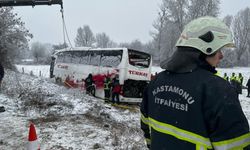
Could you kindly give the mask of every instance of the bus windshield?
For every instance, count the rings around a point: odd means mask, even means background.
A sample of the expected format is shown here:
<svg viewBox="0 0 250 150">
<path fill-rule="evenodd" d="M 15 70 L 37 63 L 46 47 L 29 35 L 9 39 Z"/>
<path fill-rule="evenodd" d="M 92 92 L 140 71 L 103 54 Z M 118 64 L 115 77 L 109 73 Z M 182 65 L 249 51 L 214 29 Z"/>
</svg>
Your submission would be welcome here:
<svg viewBox="0 0 250 150">
<path fill-rule="evenodd" d="M 135 51 L 130 49 L 128 50 L 129 60 L 129 64 L 134 66 L 144 68 L 148 68 L 150 64 L 151 60 L 151 56 L 150 55 L 143 52 Z"/>
</svg>

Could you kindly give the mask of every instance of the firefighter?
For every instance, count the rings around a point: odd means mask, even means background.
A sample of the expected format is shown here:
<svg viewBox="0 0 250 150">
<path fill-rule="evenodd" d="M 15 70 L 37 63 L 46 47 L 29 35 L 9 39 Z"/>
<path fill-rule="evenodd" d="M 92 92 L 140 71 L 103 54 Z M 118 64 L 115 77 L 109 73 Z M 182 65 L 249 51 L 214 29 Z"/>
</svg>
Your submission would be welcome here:
<svg viewBox="0 0 250 150">
<path fill-rule="evenodd" d="M 250 148 L 249 144 L 250 138 L 249 127 L 248 122 L 242 110 L 237 94 L 230 84 L 222 78 L 215 75 L 216 71 L 215 67 L 219 64 L 220 60 L 223 58 L 222 49 L 229 46 L 233 46 L 232 36 L 230 30 L 223 22 L 216 18 L 207 16 L 196 19 L 185 26 L 185 28 L 176 44 L 176 50 L 170 60 L 161 62 L 161 67 L 165 70 L 157 75 L 156 79 L 150 82 L 144 92 L 143 100 L 141 104 L 141 128 L 144 132 L 148 148 L 152 150 L 205 150 L 212 149 L 216 150 L 243 149 Z"/>
<path fill-rule="evenodd" d="M 119 96 L 121 91 L 121 86 L 119 82 L 119 77 L 117 74 L 114 79 L 113 77 L 112 84 L 112 103 L 115 103 L 119 104 L 120 102 Z"/>
<path fill-rule="evenodd" d="M 243 78 L 243 77 L 241 73 L 239 73 L 237 78 L 238 84 L 238 88 L 239 94 L 242 94 Z"/>
<path fill-rule="evenodd" d="M 4 75 L 4 68 L 0 62 L 0 91 L 1 89 L 1 85 Z M 0 112 L 4 112 L 5 111 L 5 107 L 4 106 L 0 106 Z"/>
<path fill-rule="evenodd" d="M 242 86 L 243 83 L 243 77 L 241 73 L 239 73 L 238 76 L 238 80 Z"/>
<path fill-rule="evenodd" d="M 247 87 L 247 92 L 248 90 L 247 97 L 250 97 L 250 76 L 249 78 L 246 85 Z"/>
<path fill-rule="evenodd" d="M 227 73 L 224 73 L 224 74 L 223 78 L 227 81 L 229 81 L 229 76 L 228 78 Z"/>
<path fill-rule="evenodd" d="M 106 76 L 108 77 L 105 77 L 104 82 L 104 94 L 105 96 L 104 95 L 105 102 L 106 102 L 110 101 L 111 87 L 112 85 L 110 77 Z"/>
<path fill-rule="evenodd" d="M 231 74 L 230 81 L 231 85 L 235 90 L 237 93 L 238 94 L 240 94 L 239 90 L 238 86 L 239 88 L 239 82 L 237 81 L 237 77 L 234 72 Z"/>
<path fill-rule="evenodd" d="M 89 74 L 87 78 L 86 77 L 85 82 L 86 94 L 91 94 L 89 95 L 95 96 L 95 90 L 94 81 L 92 75 L 93 74 Z"/>
<path fill-rule="evenodd" d="M 4 75 L 4 68 L 0 62 L 0 88 L 1 90 L 1 85 Z"/>
</svg>

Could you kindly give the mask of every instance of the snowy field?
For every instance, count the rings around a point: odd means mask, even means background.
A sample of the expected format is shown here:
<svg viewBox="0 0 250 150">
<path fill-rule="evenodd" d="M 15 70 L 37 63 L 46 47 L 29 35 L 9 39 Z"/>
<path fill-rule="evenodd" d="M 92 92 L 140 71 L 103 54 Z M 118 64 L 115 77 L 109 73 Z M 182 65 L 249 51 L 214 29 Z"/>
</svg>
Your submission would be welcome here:
<svg viewBox="0 0 250 150">
<path fill-rule="evenodd" d="M 31 121 L 35 124 L 39 142 L 41 146 L 41 150 L 87 150 L 91 149 L 106 150 L 146 150 L 142 133 L 140 129 L 140 115 L 138 107 L 129 110 L 115 107 L 105 103 L 102 100 L 86 95 L 85 92 L 78 89 L 68 89 L 65 87 L 54 84 L 49 78 L 49 66 L 31 66 L 17 65 L 18 71 L 25 73 L 16 73 L 8 70 L 4 79 L 2 89 L 0 93 L 0 106 L 5 105 L 6 111 L 0 114 L 0 150 L 25 150 L 28 142 L 27 137 L 28 137 L 29 123 Z M 243 94 L 239 96 L 243 110 L 246 115 L 250 123 L 250 99 L 246 97 L 247 91 L 243 89 Z M 233 71 L 237 74 L 240 72 L 244 75 L 244 85 L 250 75 L 250 68 L 234 68 L 230 69 L 219 69 L 222 75 L 226 71 L 230 76 Z M 162 70 L 158 67 L 153 67 L 152 72 L 158 72 Z M 35 76 L 29 76 L 31 69 Z"/>
</svg>

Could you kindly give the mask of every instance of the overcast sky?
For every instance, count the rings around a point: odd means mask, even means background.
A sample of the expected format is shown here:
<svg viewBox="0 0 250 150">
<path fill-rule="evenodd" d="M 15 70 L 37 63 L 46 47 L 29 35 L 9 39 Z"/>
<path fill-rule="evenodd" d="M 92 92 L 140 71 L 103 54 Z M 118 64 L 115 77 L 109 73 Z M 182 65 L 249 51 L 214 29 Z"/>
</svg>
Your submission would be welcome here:
<svg viewBox="0 0 250 150">
<path fill-rule="evenodd" d="M 104 32 L 115 42 L 130 42 L 137 39 L 143 42 L 151 41 L 150 31 L 153 30 L 152 24 L 157 17 L 157 13 L 161 0 L 63 0 L 64 6 L 64 12 L 67 29 L 71 43 L 74 47 L 74 40 L 76 36 L 77 27 L 78 28 L 84 25 L 89 25 L 94 34 Z M 26 28 L 30 30 L 34 37 L 31 42 L 38 41 L 44 43 L 50 43 L 54 44 L 63 43 L 63 37 L 62 20 L 59 5 L 55 5 L 51 6 L 36 6 L 33 8 L 29 6 L 23 7 L 14 7 L 15 10 L 25 23 Z M 221 18 L 227 14 L 234 15 L 240 10 L 250 6 L 250 0 L 221 0 Z"/>
</svg>

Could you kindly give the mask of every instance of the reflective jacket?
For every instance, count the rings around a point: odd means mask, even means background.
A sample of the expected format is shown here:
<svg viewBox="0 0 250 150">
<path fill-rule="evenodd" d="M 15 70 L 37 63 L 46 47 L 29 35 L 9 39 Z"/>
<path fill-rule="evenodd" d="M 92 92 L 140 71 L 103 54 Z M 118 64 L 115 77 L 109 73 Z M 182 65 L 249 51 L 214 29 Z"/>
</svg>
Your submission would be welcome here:
<svg viewBox="0 0 250 150">
<path fill-rule="evenodd" d="M 104 81 L 104 90 L 110 90 L 112 86 L 112 84 L 110 78 L 106 78 Z"/>
<path fill-rule="evenodd" d="M 206 70 L 200 68 L 190 73 L 180 74 L 165 71 L 159 74 L 154 81 L 151 82 L 145 91 L 141 109 L 141 127 L 145 134 L 146 139 L 152 150 L 205 150 L 209 149 L 222 150 L 228 150 L 232 148 L 236 150 L 243 150 L 243 147 L 249 146 L 250 142 L 249 125 L 242 111 L 237 95 L 228 82 L 221 78 Z"/>
</svg>

